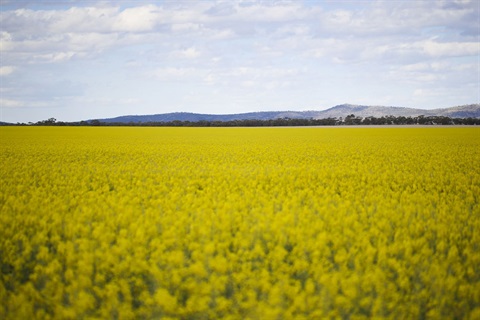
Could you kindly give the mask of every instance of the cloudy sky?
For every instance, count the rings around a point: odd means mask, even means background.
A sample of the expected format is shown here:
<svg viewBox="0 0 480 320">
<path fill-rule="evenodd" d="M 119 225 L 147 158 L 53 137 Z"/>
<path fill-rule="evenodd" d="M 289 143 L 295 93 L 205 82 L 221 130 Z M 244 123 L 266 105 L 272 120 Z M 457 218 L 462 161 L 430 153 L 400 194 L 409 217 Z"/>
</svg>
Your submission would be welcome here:
<svg viewBox="0 0 480 320">
<path fill-rule="evenodd" d="M 189 1 L 13 1 L 1 0 L 0 21 L 0 121 L 15 122 L 34 122 L 52 117 L 65 121 L 71 121 L 134 114 L 151 114 L 181 111 L 217 114 L 275 110 L 322 110 L 341 103 L 426 108 L 447 107 L 480 102 L 480 0 L 344 1 L 269 1 L 265 0 Z"/>
</svg>

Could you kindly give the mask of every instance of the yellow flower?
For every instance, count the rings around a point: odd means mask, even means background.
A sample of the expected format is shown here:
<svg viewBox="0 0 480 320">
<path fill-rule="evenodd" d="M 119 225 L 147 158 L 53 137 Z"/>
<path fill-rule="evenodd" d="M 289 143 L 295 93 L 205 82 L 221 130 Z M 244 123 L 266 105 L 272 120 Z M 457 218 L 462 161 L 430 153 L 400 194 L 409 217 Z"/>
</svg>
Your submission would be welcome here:
<svg viewBox="0 0 480 320">
<path fill-rule="evenodd" d="M 192 318 L 232 319 L 415 318 L 479 318 L 480 290 L 480 206 L 480 142 L 476 128 L 171 128 L 0 127 L 0 301 L 0 319 L 57 318 L 181 319 Z"/>
</svg>

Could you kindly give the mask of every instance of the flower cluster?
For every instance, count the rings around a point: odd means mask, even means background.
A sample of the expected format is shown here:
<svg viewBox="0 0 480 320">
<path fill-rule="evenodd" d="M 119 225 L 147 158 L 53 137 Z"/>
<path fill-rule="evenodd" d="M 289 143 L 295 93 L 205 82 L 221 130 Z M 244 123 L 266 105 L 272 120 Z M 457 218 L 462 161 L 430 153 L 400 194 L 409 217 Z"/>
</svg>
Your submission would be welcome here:
<svg viewBox="0 0 480 320">
<path fill-rule="evenodd" d="M 78 319 L 82 318 L 123 319 L 224 319 L 419 318 L 480 318 L 480 132 L 474 128 L 136 128 L 2 127 L 0 133 L 0 319 Z"/>
</svg>

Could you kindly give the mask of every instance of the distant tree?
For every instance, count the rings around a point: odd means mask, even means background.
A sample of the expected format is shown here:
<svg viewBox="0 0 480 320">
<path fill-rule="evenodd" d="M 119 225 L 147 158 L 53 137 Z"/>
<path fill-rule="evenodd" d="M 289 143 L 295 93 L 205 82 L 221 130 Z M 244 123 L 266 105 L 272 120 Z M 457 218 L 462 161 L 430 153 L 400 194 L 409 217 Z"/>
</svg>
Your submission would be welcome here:
<svg viewBox="0 0 480 320">
<path fill-rule="evenodd" d="M 353 114 L 349 114 L 351 115 L 347 115 L 344 120 L 344 123 L 347 125 L 351 125 L 353 124 L 353 120 L 355 117 L 355 115 Z"/>
<path fill-rule="evenodd" d="M 46 120 L 39 121 L 35 124 L 38 125 L 48 126 L 51 125 L 55 125 L 56 121 L 56 119 L 52 117 L 53 118 L 50 118 Z"/>
<path fill-rule="evenodd" d="M 362 118 L 361 117 L 357 117 L 353 114 L 349 114 L 351 115 L 346 116 L 344 120 L 344 123 L 347 125 L 357 125 L 361 124 L 362 120 Z"/>
<path fill-rule="evenodd" d="M 424 115 L 419 115 L 421 116 L 416 117 L 416 123 L 419 124 L 426 124 L 427 120 L 428 121 Z"/>
</svg>

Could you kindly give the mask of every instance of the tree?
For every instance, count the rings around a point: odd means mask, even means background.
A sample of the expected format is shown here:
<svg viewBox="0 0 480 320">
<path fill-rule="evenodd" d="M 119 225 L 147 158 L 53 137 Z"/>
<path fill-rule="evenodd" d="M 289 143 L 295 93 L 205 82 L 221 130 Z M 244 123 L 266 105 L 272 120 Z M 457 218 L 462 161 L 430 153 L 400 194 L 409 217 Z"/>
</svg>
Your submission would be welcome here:
<svg viewBox="0 0 480 320">
<path fill-rule="evenodd" d="M 362 119 L 361 117 L 357 117 L 353 114 L 349 114 L 351 115 L 346 116 L 344 122 L 347 125 L 357 125 L 361 124 Z"/>
<path fill-rule="evenodd" d="M 56 121 L 56 119 L 52 117 L 53 118 L 50 118 L 46 120 L 39 121 L 35 124 L 40 125 L 55 125 Z"/>
</svg>

